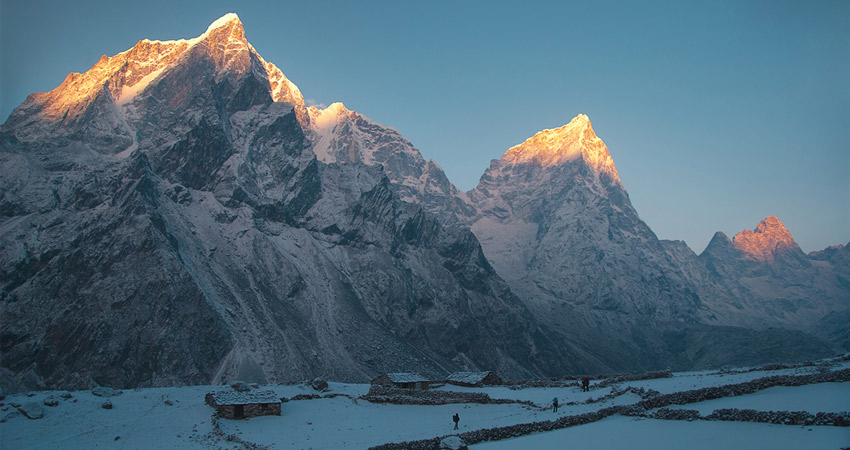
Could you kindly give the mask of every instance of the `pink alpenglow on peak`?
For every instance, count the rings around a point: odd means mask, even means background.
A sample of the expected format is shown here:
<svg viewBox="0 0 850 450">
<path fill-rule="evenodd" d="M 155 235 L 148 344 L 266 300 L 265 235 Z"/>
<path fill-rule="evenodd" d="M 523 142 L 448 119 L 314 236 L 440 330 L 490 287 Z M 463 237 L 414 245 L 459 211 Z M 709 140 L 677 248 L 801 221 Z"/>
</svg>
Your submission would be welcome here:
<svg viewBox="0 0 850 450">
<path fill-rule="evenodd" d="M 799 247 L 788 230 L 777 217 L 771 215 L 761 221 L 753 231 L 747 230 L 742 231 L 734 236 L 733 241 L 734 247 L 743 253 L 750 259 L 761 261 L 773 261 L 776 254 L 781 251 L 786 250 L 791 250 Z"/>
<path fill-rule="evenodd" d="M 595 134 L 588 116 L 580 113 L 567 124 L 558 128 L 540 131 L 524 142 L 507 150 L 501 160 L 515 164 L 520 163 L 536 162 L 544 167 L 554 166 L 581 158 L 587 165 L 598 173 L 606 173 L 613 178 L 616 182 L 621 184 L 614 162 L 604 142 Z"/>
</svg>

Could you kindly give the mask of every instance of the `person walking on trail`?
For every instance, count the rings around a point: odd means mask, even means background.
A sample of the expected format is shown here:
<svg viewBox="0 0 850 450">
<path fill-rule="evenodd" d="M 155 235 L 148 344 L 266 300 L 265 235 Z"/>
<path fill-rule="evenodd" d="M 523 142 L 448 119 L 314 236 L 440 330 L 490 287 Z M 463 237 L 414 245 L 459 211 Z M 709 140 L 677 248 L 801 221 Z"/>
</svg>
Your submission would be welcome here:
<svg viewBox="0 0 850 450">
<path fill-rule="evenodd" d="M 453 416 L 454 425 L 454 429 L 456 430 L 458 429 L 459 417 L 459 416 L 456 412 Z"/>
<path fill-rule="evenodd" d="M 590 379 L 585 377 L 582 381 L 582 388 L 584 392 L 588 392 L 589 390 Z"/>
<path fill-rule="evenodd" d="M 552 402 L 553 404 L 553 412 L 557 413 L 559 404 L 557 397 L 555 397 Z"/>
</svg>

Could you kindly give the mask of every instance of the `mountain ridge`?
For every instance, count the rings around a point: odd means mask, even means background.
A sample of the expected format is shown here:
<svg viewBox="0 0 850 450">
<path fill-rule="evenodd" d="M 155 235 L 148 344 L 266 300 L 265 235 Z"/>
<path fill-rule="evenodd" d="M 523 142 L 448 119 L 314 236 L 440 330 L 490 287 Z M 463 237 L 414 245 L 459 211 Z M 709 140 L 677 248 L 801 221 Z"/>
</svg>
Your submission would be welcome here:
<svg viewBox="0 0 850 450">
<path fill-rule="evenodd" d="M 752 261 L 674 251 L 639 218 L 603 144 L 584 115 L 513 149 L 514 160 L 494 159 L 475 190 L 463 194 L 401 134 L 337 103 L 323 110 L 306 106 L 298 88 L 248 44 L 239 17 L 227 15 L 194 40 L 141 42 L 125 53 L 100 59 L 94 70 L 24 102 L 0 128 L 0 244 L 8 251 L 0 255 L 2 350 L 0 382 L 8 392 L 28 386 L 134 386 L 218 382 L 237 377 L 251 381 L 290 381 L 322 375 L 341 380 L 363 380 L 382 371 L 418 370 L 431 377 L 450 370 L 495 370 L 508 377 L 722 365 L 734 347 L 757 359 L 760 347 L 796 340 L 790 359 L 829 352 L 827 344 L 802 332 L 737 329 L 729 304 L 760 282 L 814 268 L 825 283 L 830 311 L 840 311 L 845 248 L 766 267 Z M 792 302 L 792 307 L 762 311 L 749 304 L 757 321 L 781 313 L 794 318 L 793 298 L 810 288 L 797 283 L 775 303 Z M 748 277 L 729 289 L 711 277 L 734 272 L 740 263 Z M 809 320 L 822 305 L 805 305 Z M 537 158 L 550 142 L 563 145 Z M 62 89 L 87 95 L 61 98 Z M 89 76 L 85 90 L 72 84 Z M 826 334 L 843 340 L 841 328 Z"/>
</svg>

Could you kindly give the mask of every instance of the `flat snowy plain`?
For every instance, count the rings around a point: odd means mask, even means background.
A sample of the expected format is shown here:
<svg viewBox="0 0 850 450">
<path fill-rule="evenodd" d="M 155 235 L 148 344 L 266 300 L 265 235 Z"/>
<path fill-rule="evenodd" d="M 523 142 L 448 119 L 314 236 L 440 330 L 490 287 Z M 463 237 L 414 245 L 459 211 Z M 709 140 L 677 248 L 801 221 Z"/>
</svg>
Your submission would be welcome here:
<svg viewBox="0 0 850 450">
<path fill-rule="evenodd" d="M 282 416 L 268 416 L 239 420 L 218 419 L 219 433 L 215 429 L 212 408 L 204 403 L 204 394 L 227 386 L 132 389 L 110 398 L 112 410 L 100 407 L 108 399 L 96 396 L 90 391 L 72 391 L 69 398 L 62 398 L 60 391 L 42 391 L 9 395 L 0 404 L 0 449 L 233 449 L 256 448 L 283 449 L 363 449 L 380 444 L 445 436 L 453 433 L 452 414 L 460 414 L 460 432 L 539 421 L 596 411 L 609 406 L 639 402 L 640 397 L 630 392 L 603 402 L 588 404 L 580 403 L 628 387 L 652 389 L 664 394 L 744 382 L 774 375 L 799 375 L 815 373 L 823 367 L 801 367 L 792 369 L 735 373 L 713 371 L 676 373 L 670 378 L 634 381 L 584 392 L 576 387 L 510 389 L 506 387 L 466 388 L 443 386 L 441 390 L 487 393 L 492 398 L 530 401 L 536 405 L 506 404 L 398 405 L 370 403 L 358 398 L 368 392 L 369 385 L 330 383 L 330 390 L 319 395 L 346 394 L 332 398 L 283 402 Z M 615 415 L 594 423 L 470 446 L 476 450 L 515 449 L 682 449 L 850 449 L 850 427 L 800 426 L 734 422 L 659 420 Z M 850 411 L 850 383 L 822 383 L 795 387 L 773 387 L 747 395 L 717 399 L 669 408 L 695 409 L 706 415 L 720 408 L 822 412 Z M 318 394 L 308 384 L 260 386 L 288 399 L 299 394 Z M 27 419 L 13 404 L 25 409 L 37 405 L 45 413 L 41 419 Z M 830 365 L 832 371 L 850 367 L 850 360 Z M 552 397 L 558 397 L 562 406 L 556 414 L 551 409 Z M 57 406 L 45 406 L 44 400 L 52 396 L 59 401 Z"/>
</svg>

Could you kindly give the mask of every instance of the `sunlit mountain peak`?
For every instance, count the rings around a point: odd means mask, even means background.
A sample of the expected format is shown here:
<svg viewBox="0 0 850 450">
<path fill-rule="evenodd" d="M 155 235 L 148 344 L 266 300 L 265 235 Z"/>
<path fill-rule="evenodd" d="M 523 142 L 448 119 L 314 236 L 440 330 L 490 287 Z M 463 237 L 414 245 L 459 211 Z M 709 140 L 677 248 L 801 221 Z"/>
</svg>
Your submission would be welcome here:
<svg viewBox="0 0 850 450">
<path fill-rule="evenodd" d="M 733 239 L 733 244 L 737 249 L 745 254 L 748 258 L 761 261 L 772 261 L 777 253 L 784 250 L 788 250 L 799 248 L 797 244 L 794 240 L 790 232 L 777 217 L 771 215 L 761 221 L 753 231 L 749 230 L 744 230 L 736 234 Z"/>
<path fill-rule="evenodd" d="M 567 124 L 558 128 L 542 130 L 522 143 L 509 149 L 503 156 L 502 160 L 515 164 L 522 163 L 537 163 L 544 167 L 551 167 L 581 158 L 587 165 L 598 173 L 605 173 L 612 177 L 616 182 L 621 183 L 612 158 L 604 142 L 595 134 L 588 116 L 580 113 Z"/>
</svg>

